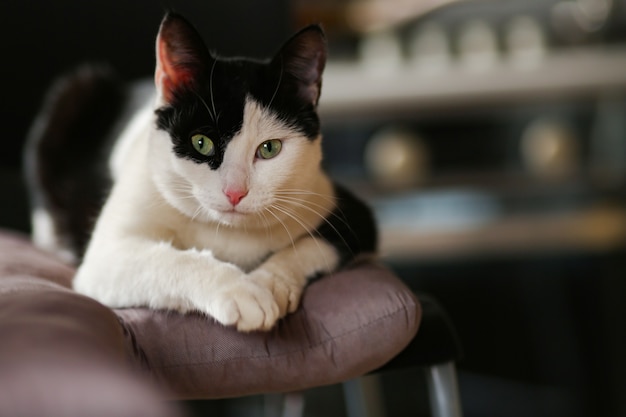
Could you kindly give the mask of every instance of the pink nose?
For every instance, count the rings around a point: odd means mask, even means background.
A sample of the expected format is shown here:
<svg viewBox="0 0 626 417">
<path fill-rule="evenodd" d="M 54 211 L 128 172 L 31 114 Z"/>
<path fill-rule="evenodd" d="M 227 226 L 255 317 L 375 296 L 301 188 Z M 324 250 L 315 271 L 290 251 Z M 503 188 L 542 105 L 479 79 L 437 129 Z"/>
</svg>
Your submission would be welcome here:
<svg viewBox="0 0 626 417">
<path fill-rule="evenodd" d="M 225 189 L 224 192 L 231 204 L 234 206 L 238 205 L 242 199 L 246 196 L 248 192 L 247 190 L 237 189 Z"/>
</svg>

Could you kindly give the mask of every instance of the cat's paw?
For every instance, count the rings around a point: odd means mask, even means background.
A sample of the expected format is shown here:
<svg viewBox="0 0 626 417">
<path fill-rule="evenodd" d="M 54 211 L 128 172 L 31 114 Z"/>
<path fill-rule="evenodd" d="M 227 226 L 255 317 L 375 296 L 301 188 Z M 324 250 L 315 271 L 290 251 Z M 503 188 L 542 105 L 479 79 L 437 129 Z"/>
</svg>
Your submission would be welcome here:
<svg viewBox="0 0 626 417">
<path fill-rule="evenodd" d="M 248 274 L 248 279 L 262 286 L 267 289 L 272 293 L 279 310 L 279 317 L 281 318 L 288 314 L 296 311 L 299 305 L 306 282 L 304 279 L 299 279 L 286 271 L 274 271 L 262 268 L 259 268 Z"/>
<path fill-rule="evenodd" d="M 235 326 L 238 331 L 246 332 L 258 330 L 270 330 L 279 318 L 280 310 L 271 291 L 255 282 L 246 279 L 242 272 L 237 271 L 228 271 L 233 276 L 229 278 L 229 285 L 213 291 L 210 297 L 210 301 L 203 310 L 219 322 L 227 326 Z"/>
</svg>

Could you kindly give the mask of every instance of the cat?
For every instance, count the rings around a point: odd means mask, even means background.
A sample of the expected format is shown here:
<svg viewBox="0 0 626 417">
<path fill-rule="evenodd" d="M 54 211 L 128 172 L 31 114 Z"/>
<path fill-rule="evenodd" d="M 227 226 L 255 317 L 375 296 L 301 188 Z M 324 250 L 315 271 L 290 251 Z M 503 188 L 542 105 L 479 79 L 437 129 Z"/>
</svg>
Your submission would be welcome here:
<svg viewBox="0 0 626 417">
<path fill-rule="evenodd" d="M 141 306 L 182 312 L 198 311 L 242 332 L 269 330 L 283 317 L 297 309 L 307 281 L 342 268 L 359 256 L 377 253 L 377 229 L 369 207 L 327 176 L 322 166 L 320 119 L 317 112 L 327 52 L 325 35 L 319 24 L 306 27 L 289 39 L 271 59 L 223 58 L 209 52 L 197 30 L 180 15 L 169 11 L 162 20 L 157 37 L 155 80 L 128 88 L 108 69 L 86 67 L 65 78 L 54 87 L 31 130 L 26 155 L 27 176 L 32 192 L 34 241 L 80 263 L 73 284 L 75 290 L 114 308 Z"/>
</svg>

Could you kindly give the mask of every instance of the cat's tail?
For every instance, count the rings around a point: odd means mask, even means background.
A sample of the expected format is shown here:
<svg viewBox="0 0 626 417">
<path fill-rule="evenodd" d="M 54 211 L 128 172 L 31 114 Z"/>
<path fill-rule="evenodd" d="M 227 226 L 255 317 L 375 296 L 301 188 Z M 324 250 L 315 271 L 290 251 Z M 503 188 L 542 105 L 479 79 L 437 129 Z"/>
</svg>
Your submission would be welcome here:
<svg viewBox="0 0 626 417">
<path fill-rule="evenodd" d="M 85 66 L 57 81 L 47 94 L 44 103 L 29 132 L 24 153 L 25 176 L 30 195 L 33 239 L 39 246 L 61 254 L 70 261 L 77 261 L 82 257 L 96 218 L 102 206 L 111 184 L 106 165 L 106 155 L 109 151 L 111 135 L 125 99 L 125 88 L 112 71 L 104 67 Z"/>
</svg>

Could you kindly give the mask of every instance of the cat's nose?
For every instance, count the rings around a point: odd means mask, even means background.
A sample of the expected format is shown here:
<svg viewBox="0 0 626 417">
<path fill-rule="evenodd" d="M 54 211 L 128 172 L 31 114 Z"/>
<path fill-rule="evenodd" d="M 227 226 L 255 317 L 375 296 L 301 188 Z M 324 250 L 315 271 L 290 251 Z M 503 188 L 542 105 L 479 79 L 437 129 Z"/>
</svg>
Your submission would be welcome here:
<svg viewBox="0 0 626 417">
<path fill-rule="evenodd" d="M 227 197 L 231 204 L 234 206 L 238 205 L 243 198 L 248 194 L 248 190 L 242 189 L 225 189 L 223 192 Z"/>
</svg>

